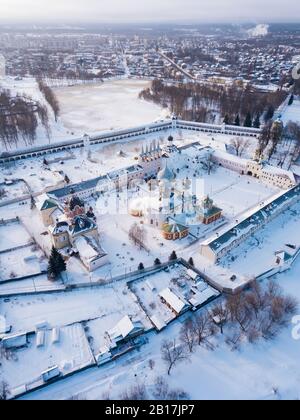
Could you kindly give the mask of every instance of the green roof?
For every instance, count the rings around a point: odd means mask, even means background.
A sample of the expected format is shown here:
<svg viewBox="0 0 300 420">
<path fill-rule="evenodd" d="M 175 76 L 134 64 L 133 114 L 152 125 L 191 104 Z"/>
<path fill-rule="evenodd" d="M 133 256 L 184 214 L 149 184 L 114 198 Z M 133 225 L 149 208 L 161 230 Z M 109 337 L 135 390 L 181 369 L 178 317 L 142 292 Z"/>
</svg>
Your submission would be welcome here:
<svg viewBox="0 0 300 420">
<path fill-rule="evenodd" d="M 163 229 L 164 232 L 169 233 L 183 232 L 187 230 L 188 228 L 185 226 L 180 224 L 174 223 L 168 224 L 170 223 L 165 223 L 167 224 L 164 224 L 162 229 Z"/>
<path fill-rule="evenodd" d="M 46 199 L 41 208 L 41 210 L 45 210 L 57 207 L 57 203 L 56 202 L 49 199 Z"/>
<path fill-rule="evenodd" d="M 215 216 L 215 215 L 220 213 L 221 211 L 222 213 L 222 209 L 219 208 L 214 206 L 214 207 L 210 208 L 212 209 L 208 209 L 205 211 L 204 212 L 202 208 L 200 212 L 203 217 L 210 217 Z"/>
</svg>

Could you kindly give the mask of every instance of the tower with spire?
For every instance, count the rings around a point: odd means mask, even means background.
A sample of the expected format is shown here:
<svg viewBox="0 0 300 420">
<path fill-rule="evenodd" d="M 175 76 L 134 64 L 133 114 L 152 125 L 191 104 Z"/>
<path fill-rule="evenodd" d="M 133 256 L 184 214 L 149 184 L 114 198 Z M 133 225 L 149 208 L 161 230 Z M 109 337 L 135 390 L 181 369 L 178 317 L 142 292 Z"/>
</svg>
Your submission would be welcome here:
<svg viewBox="0 0 300 420">
<path fill-rule="evenodd" d="M 160 146 L 158 141 L 155 140 L 150 143 L 147 143 L 145 147 L 143 144 L 141 152 L 139 156 L 139 165 L 143 168 L 144 172 L 144 178 L 149 179 L 157 175 L 158 171 L 162 168 L 162 150 Z"/>
</svg>

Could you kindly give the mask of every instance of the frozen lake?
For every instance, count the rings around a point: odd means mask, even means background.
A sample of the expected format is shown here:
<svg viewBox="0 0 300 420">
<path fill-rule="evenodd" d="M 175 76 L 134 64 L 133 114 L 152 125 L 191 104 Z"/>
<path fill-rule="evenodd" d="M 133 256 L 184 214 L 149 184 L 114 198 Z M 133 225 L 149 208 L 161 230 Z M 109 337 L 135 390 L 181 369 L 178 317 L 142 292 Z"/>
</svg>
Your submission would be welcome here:
<svg viewBox="0 0 300 420">
<path fill-rule="evenodd" d="M 138 98 L 139 93 L 145 88 L 150 86 L 150 82 L 142 80 L 120 80 L 116 81 L 110 81 L 100 84 L 65 87 L 54 89 L 61 106 L 61 119 L 64 127 L 81 135 L 86 132 L 90 133 L 105 130 L 125 128 L 151 122 L 165 115 L 165 111 L 159 106 L 145 101 Z"/>
</svg>

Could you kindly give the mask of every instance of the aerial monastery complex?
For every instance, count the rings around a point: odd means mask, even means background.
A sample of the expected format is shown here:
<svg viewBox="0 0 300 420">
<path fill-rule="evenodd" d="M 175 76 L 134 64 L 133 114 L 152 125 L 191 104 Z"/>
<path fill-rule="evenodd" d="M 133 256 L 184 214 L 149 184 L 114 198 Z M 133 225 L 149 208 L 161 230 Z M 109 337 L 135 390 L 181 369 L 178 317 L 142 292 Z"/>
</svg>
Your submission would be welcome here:
<svg viewBox="0 0 300 420">
<path fill-rule="evenodd" d="M 26 364 L 27 358 L 38 361 L 21 380 L 18 375 L 11 376 L 11 397 L 23 395 L 92 366 L 100 367 L 144 345 L 148 331 L 162 332 L 174 320 L 208 305 L 223 293 L 233 294 L 247 286 L 255 278 L 265 278 L 289 269 L 298 256 L 300 243 L 294 234 L 284 239 L 278 239 L 265 251 L 260 242 L 261 252 L 267 253 L 266 264 L 255 264 L 249 260 L 247 272 L 238 270 L 236 253 L 241 249 L 246 261 L 254 238 L 298 204 L 300 191 L 298 174 L 289 169 L 276 166 L 262 157 L 256 158 L 257 140 L 261 130 L 186 122 L 173 117 L 153 124 L 92 137 L 85 135 L 83 139 L 57 145 L 34 148 L 1 156 L 4 194 L 1 199 L 0 236 L 11 238 L 5 243 L 0 241 L 0 260 L 5 255 L 5 268 L 1 270 L 0 294 L 7 300 L 4 313 L 5 326 L 1 326 L 0 335 L 6 348 L 18 352 L 20 363 Z M 53 280 L 47 275 L 47 263 L 54 251 L 63 259 L 66 269 Z M 243 157 L 235 155 L 230 147 L 233 138 L 249 141 L 249 148 Z M 33 314 L 27 318 L 25 306 L 18 313 L 11 301 L 12 296 L 19 302 L 28 299 L 35 303 Z M 51 299 L 55 299 L 57 311 L 51 313 Z M 18 268 L 12 263 L 17 255 L 20 262 Z M 11 361 L 6 361 L 4 368 L 11 369 Z M 19 319 L 19 327 L 14 324 L 15 316 Z"/>
</svg>

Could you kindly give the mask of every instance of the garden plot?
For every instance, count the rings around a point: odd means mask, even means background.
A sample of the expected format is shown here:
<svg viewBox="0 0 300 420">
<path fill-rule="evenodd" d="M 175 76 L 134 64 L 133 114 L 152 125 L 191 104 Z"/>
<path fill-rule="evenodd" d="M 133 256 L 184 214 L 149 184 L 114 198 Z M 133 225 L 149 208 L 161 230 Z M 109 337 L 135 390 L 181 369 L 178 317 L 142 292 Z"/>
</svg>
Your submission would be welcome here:
<svg viewBox="0 0 300 420">
<path fill-rule="evenodd" d="M 52 187 L 56 187 L 61 184 L 64 178 L 59 172 L 64 169 L 62 165 L 57 164 L 52 170 L 48 170 L 43 164 L 43 158 L 38 158 L 34 159 L 30 159 L 26 161 L 18 161 L 7 165 L 2 170 L 3 175 L 9 180 L 12 180 L 18 177 L 26 182 L 20 182 L 9 187 L 13 189 L 13 195 L 9 198 L 19 198 L 31 192 L 37 193 L 42 191 L 46 188 Z M 7 196 L 5 199 L 9 199 Z M 28 189 L 29 186 L 30 192 Z"/>
<path fill-rule="evenodd" d="M 190 308 L 200 306 L 218 296 L 219 293 L 198 277 L 194 271 L 195 279 L 193 280 L 189 274 L 190 272 L 183 264 L 176 264 L 149 275 L 138 281 L 133 282 L 130 286 L 132 290 L 137 296 L 139 301 L 149 317 L 159 329 L 168 324 L 177 317 L 181 313 L 174 311 L 175 307 L 171 308 L 170 304 L 163 303 L 159 294 L 164 290 L 169 289 L 183 302 L 185 302 Z"/>
<path fill-rule="evenodd" d="M 32 242 L 32 240 L 24 227 L 20 223 L 14 222 L 2 225 L 0 225 L 0 252 L 14 248 L 26 245 Z"/>
<path fill-rule="evenodd" d="M 13 331 L 32 331 L 39 322 L 46 321 L 52 326 L 61 326 L 83 321 L 87 321 L 100 318 L 105 320 L 108 324 L 111 316 L 116 317 L 116 314 L 121 320 L 125 315 L 129 315 L 142 321 L 146 328 L 150 325 L 145 314 L 136 302 L 136 298 L 128 289 L 125 282 L 119 282 L 112 286 L 101 286 L 64 292 L 16 297 L 8 300 L 2 301 L 1 307 L 1 311 L 7 319 L 7 323 L 13 327 Z M 100 337 L 104 332 L 99 330 Z"/>
<path fill-rule="evenodd" d="M 47 270 L 47 262 L 44 255 L 40 249 L 36 245 L 32 245 L 25 248 L 14 250 L 0 254 L 0 281 L 5 280 L 28 276 L 37 274 L 43 271 Z"/>
<path fill-rule="evenodd" d="M 19 182 L 14 182 L 11 184 L 0 184 L 0 193 L 1 191 L 0 198 L 0 202 L 3 201 L 7 201 L 16 199 L 29 194 L 29 190 L 25 182 L 21 181 L 17 181 Z"/>
<path fill-rule="evenodd" d="M 7 357 L 2 359 L 2 368 L 3 374 L 7 380 L 9 387 L 13 390 L 12 394 L 19 392 L 25 384 L 30 390 L 43 384 L 42 373 L 56 366 L 57 366 L 60 372 L 60 376 L 66 375 L 94 364 L 94 359 L 87 339 L 83 328 L 81 324 L 75 324 L 70 326 L 60 328 L 59 335 L 59 341 L 53 345 L 52 338 L 52 330 L 45 330 L 45 341 L 41 347 L 37 347 L 37 334 L 30 334 L 28 337 L 28 345 L 20 350 L 7 351 Z"/>
</svg>

